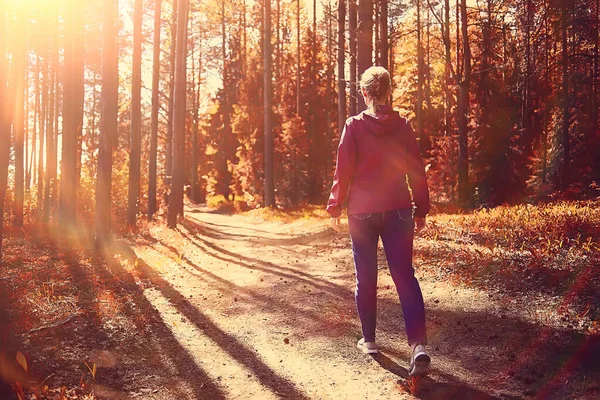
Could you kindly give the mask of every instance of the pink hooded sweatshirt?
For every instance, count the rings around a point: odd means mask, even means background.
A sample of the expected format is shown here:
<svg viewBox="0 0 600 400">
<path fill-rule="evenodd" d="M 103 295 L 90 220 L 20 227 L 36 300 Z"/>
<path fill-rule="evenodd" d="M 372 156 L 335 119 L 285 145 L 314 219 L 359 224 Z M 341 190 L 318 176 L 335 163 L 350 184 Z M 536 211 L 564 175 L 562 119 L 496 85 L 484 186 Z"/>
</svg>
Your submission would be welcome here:
<svg viewBox="0 0 600 400">
<path fill-rule="evenodd" d="M 387 105 L 380 108 L 376 116 L 363 112 L 347 120 L 338 146 L 337 163 L 330 197 L 327 206 L 328 213 L 333 217 L 340 217 L 343 203 L 348 197 L 348 214 L 384 212 L 400 208 L 414 208 L 414 217 L 424 217 L 430 210 L 429 193 L 424 166 L 414 131 L 406 119 L 401 117 L 391 106 Z M 409 183 L 412 193 L 412 200 L 408 187 Z"/>
</svg>

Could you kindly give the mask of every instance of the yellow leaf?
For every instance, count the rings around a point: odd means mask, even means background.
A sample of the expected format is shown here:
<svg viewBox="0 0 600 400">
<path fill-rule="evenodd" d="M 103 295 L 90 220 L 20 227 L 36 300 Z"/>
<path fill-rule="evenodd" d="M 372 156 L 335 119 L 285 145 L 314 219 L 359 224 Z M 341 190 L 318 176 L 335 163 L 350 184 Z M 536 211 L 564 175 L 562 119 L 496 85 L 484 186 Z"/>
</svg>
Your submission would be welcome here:
<svg viewBox="0 0 600 400">
<path fill-rule="evenodd" d="M 19 351 L 18 351 L 16 355 L 16 360 L 22 367 L 26 372 L 28 371 L 28 367 L 26 359 L 24 355 Z"/>
<path fill-rule="evenodd" d="M 93 378 L 95 379 L 95 376 L 97 371 L 97 367 L 95 362 L 91 368 L 88 363 L 84 361 L 84 363 L 90 372 Z"/>
</svg>

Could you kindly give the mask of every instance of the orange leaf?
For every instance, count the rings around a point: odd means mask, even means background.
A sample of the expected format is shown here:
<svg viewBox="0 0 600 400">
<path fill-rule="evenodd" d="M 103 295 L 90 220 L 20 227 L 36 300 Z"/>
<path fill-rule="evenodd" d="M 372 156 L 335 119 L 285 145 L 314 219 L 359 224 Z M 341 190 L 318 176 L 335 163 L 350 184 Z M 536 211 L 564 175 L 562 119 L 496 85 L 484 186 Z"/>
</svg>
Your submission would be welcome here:
<svg viewBox="0 0 600 400">
<path fill-rule="evenodd" d="M 18 351 L 16 355 L 16 360 L 26 372 L 28 371 L 28 367 L 26 359 L 24 355 L 19 351 Z"/>
</svg>

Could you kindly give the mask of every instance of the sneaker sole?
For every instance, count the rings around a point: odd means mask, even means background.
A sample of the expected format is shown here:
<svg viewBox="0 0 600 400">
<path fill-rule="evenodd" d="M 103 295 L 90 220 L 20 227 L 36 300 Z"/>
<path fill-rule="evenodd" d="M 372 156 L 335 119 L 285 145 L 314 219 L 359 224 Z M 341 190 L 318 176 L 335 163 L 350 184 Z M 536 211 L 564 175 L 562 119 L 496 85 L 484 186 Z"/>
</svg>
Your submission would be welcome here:
<svg viewBox="0 0 600 400">
<path fill-rule="evenodd" d="M 429 356 L 423 354 L 418 356 L 413 365 L 409 373 L 409 376 L 414 376 L 423 377 L 428 375 L 430 363 L 431 361 Z"/>
<path fill-rule="evenodd" d="M 357 345 L 357 348 L 361 350 L 363 353 L 368 354 L 376 354 L 378 353 L 378 349 L 369 349 L 363 346 L 359 345 Z"/>
</svg>

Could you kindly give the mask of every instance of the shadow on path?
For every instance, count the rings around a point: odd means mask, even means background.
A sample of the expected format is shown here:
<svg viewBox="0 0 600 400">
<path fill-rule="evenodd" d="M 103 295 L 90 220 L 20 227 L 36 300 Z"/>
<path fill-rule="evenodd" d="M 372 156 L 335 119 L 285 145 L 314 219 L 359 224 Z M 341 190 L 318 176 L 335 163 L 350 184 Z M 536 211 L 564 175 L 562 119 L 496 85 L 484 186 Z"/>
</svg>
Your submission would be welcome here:
<svg viewBox="0 0 600 400">
<path fill-rule="evenodd" d="M 492 396 L 484 392 L 471 387 L 446 374 L 441 374 L 438 370 L 435 375 L 441 375 L 450 383 L 439 382 L 428 376 L 422 379 L 417 392 L 412 395 L 419 399 L 424 400 L 448 400 L 453 399 L 474 400 L 497 399 L 497 397 Z M 399 377 L 404 379 L 408 379 L 408 371 L 383 353 L 372 355 L 372 357 L 381 367 Z M 410 391 L 404 382 L 399 383 L 405 390 Z"/>
<path fill-rule="evenodd" d="M 178 311 L 196 325 L 196 327 L 212 340 L 233 358 L 254 372 L 259 381 L 278 395 L 299 399 L 308 399 L 293 383 L 285 378 L 280 376 L 261 360 L 259 356 L 245 346 L 237 339 L 217 326 L 214 322 L 195 307 L 178 291 L 160 276 L 153 268 L 137 257 L 134 251 L 125 245 L 118 250 L 126 258 L 133 262 L 137 261 L 138 265 L 137 271 L 142 279 L 147 279 L 155 288 L 161 292 Z"/>
</svg>

